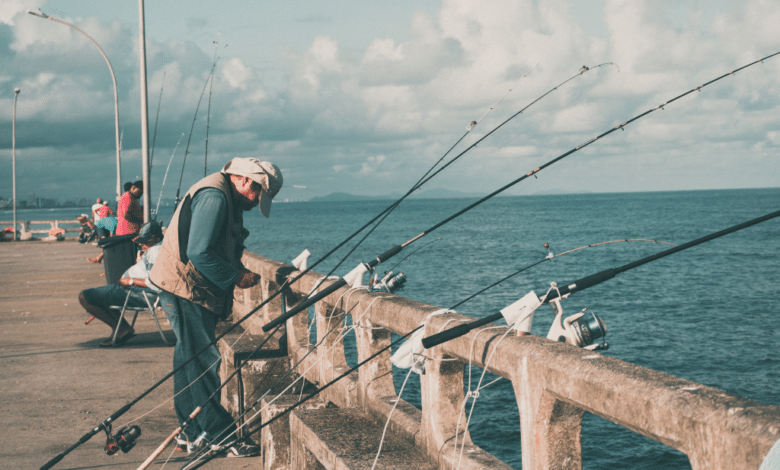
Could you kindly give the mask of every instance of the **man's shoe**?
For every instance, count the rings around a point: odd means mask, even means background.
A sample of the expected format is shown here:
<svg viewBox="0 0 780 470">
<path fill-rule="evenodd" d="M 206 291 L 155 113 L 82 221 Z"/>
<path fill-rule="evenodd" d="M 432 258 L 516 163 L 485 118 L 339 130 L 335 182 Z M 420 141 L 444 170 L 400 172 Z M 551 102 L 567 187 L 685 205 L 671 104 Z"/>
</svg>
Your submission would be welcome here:
<svg viewBox="0 0 780 470">
<path fill-rule="evenodd" d="M 251 457 L 260 455 L 261 451 L 261 447 L 246 437 L 245 439 L 235 440 L 226 444 L 220 445 L 212 445 L 212 453 L 219 454 L 223 454 L 229 457 Z"/>
</svg>

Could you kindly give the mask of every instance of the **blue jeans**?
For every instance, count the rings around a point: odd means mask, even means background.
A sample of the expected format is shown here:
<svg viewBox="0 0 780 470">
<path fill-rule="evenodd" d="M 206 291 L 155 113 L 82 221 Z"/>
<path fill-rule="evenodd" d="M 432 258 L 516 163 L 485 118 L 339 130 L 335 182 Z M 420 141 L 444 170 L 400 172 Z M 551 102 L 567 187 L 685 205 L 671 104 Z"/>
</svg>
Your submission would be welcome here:
<svg viewBox="0 0 780 470">
<path fill-rule="evenodd" d="M 232 416 L 220 404 L 220 393 L 213 395 L 222 383 L 218 373 L 221 357 L 216 345 L 212 345 L 174 374 L 174 406 L 178 421 L 182 423 L 188 420 L 191 413 L 197 406 L 203 406 L 203 410 L 183 432 L 192 442 L 204 431 L 208 433 L 211 439 L 217 439 L 229 427 L 231 433 L 234 429 Z M 198 305 L 163 291 L 159 295 L 161 305 L 177 338 L 173 359 L 174 371 L 214 340 L 217 317 L 206 309 Z"/>
</svg>

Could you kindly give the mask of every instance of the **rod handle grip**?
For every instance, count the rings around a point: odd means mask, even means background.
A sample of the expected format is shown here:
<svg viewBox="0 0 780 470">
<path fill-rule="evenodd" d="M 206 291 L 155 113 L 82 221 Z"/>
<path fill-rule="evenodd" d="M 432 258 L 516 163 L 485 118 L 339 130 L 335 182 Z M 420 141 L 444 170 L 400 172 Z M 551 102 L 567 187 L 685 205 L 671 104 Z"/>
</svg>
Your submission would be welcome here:
<svg viewBox="0 0 780 470">
<path fill-rule="evenodd" d="M 422 339 L 423 346 L 427 349 L 464 335 L 471 331 L 471 324 L 462 324 Z"/>
<path fill-rule="evenodd" d="M 61 460 L 64 456 L 63 454 L 59 454 L 53 458 L 48 462 L 39 469 L 41 470 L 48 470 Z"/>
<path fill-rule="evenodd" d="M 397 245 L 384 253 L 380 255 L 376 258 L 368 263 L 367 264 L 372 268 L 376 267 L 377 265 L 382 263 L 394 256 L 403 250 L 403 245 Z"/>
</svg>

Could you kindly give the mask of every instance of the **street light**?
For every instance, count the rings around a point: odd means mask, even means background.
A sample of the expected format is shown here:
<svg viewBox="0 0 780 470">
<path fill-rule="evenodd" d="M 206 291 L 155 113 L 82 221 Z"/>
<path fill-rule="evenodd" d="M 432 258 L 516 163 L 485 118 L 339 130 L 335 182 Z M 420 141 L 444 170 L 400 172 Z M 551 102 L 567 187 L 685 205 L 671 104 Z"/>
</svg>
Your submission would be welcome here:
<svg viewBox="0 0 780 470">
<path fill-rule="evenodd" d="M 113 69 L 108 58 L 100 46 L 88 35 L 85 32 L 71 24 L 44 14 L 40 10 L 36 12 L 28 9 L 27 13 L 41 18 L 48 19 L 69 26 L 83 35 L 96 46 L 108 65 L 111 75 L 113 83 L 114 91 L 115 119 L 116 160 L 117 168 L 117 182 L 116 187 L 118 201 L 122 194 L 121 171 L 121 158 L 120 143 L 119 122 L 117 85 Z"/>
<path fill-rule="evenodd" d="M 17 207 L 16 184 L 16 173 L 15 166 L 16 168 L 15 147 L 15 131 L 16 109 L 18 94 L 22 91 L 18 88 L 14 88 L 14 101 L 12 123 L 12 162 L 13 184 L 12 194 L 13 200 L 13 240 L 16 241 L 17 237 Z"/>
</svg>

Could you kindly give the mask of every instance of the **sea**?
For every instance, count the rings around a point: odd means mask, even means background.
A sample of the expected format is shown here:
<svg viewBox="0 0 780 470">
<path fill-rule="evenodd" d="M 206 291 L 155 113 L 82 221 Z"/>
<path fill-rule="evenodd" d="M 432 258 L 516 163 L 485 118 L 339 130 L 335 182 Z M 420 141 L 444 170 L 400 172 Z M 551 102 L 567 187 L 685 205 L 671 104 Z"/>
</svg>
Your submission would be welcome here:
<svg viewBox="0 0 780 470">
<path fill-rule="evenodd" d="M 458 306 L 458 313 L 476 318 L 492 315 L 531 291 L 542 296 L 554 281 L 561 285 L 610 268 L 616 268 L 656 253 L 780 209 L 780 188 L 752 189 L 513 196 L 492 198 L 439 227 L 442 222 L 477 199 L 406 199 L 355 248 L 366 229 L 315 266 L 316 272 L 344 275 L 361 262 L 366 262 L 395 246 L 425 234 L 377 269 L 404 273 L 408 281 L 398 295 L 441 307 L 450 307 L 503 278 L 555 254 L 586 247 L 538 264 Z M 609 349 L 602 354 L 780 407 L 780 221 L 779 217 L 635 268 L 603 283 L 572 295 L 562 303 L 566 316 L 588 309 L 606 321 Z M 390 200 L 275 203 L 269 220 L 254 211 L 246 215 L 245 224 L 250 231 L 248 250 L 288 263 L 306 248 L 312 253 L 309 264 L 315 263 L 392 204 Z M 691 466 L 685 454 L 587 412 L 582 427 L 583 469 L 690 470 Z M 517 470 L 521 468 L 519 416 L 511 384 L 503 378 L 480 391 L 469 427 L 473 441 Z M 18 210 L 17 220 L 72 219 L 85 210 L 78 209 Z M 532 332 L 545 337 L 554 317 L 546 305 L 536 312 Z M 419 379 L 413 373 L 401 397 L 420 407 Z M 347 337 L 348 362 L 355 364 L 354 340 Z M 394 370 L 397 391 L 408 371 Z M 471 370 L 473 390 L 482 371 Z M 161 210 L 160 219 L 167 223 L 171 215 Z M 488 373 L 482 385 L 498 378 Z M 10 212 L 0 214 L 0 220 L 10 220 Z"/>
</svg>

